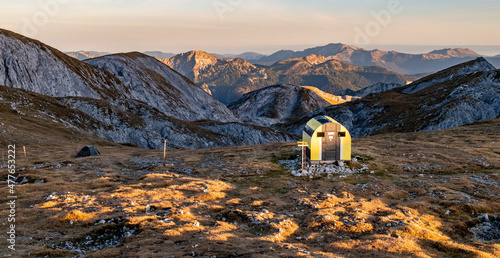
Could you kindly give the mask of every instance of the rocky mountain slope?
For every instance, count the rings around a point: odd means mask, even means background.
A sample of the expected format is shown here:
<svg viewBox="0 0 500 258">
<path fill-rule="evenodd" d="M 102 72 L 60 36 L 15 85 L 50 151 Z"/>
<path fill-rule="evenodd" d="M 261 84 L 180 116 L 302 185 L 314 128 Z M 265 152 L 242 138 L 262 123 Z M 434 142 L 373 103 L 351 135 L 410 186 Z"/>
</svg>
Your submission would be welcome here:
<svg viewBox="0 0 500 258">
<path fill-rule="evenodd" d="M 52 117 L 59 117 L 58 113 L 76 113 L 76 117 L 72 116 L 60 123 L 70 128 L 88 131 L 109 140 L 122 143 L 130 143 L 149 148 L 160 148 L 164 139 L 168 140 L 169 148 L 198 148 L 263 143 L 273 141 L 288 141 L 292 139 L 290 135 L 266 128 L 238 123 L 236 118 L 229 109 L 186 78 L 152 57 L 138 53 L 119 54 L 90 59 L 86 63 L 70 57 L 57 50 L 38 41 L 27 38 L 9 31 L 0 30 L 0 83 L 5 83 L 8 88 L 19 88 L 27 92 L 31 96 L 36 93 L 44 94 L 36 97 L 58 105 L 58 108 L 66 107 L 67 111 L 53 112 L 52 106 L 35 106 L 43 112 L 50 112 Z M 199 119 L 206 120 L 218 120 L 205 129 L 191 122 Z M 17 105 L 15 99 L 10 98 L 11 105 Z M 79 121 L 83 116 L 86 122 L 82 125 Z M 43 100 L 32 100 L 32 102 L 43 103 Z M 24 95 L 21 99 L 30 99 Z M 29 106 L 29 101 L 23 104 Z"/>
<path fill-rule="evenodd" d="M 387 91 L 400 87 L 404 86 L 403 85 L 395 83 L 390 84 L 384 83 L 377 83 L 373 85 L 362 89 L 358 91 L 352 92 L 348 91 L 347 93 L 350 95 L 362 98 L 374 93 L 378 93 Z"/>
<path fill-rule="evenodd" d="M 173 57 L 169 59 L 162 59 L 162 62 L 171 67 L 208 91 L 221 102 L 227 104 L 238 99 L 239 97 L 248 92 L 277 83 L 278 77 L 264 68 L 258 67 L 242 59 L 228 59 L 218 58 L 202 51 L 191 51 Z"/>
<path fill-rule="evenodd" d="M 425 54 L 409 54 L 393 51 L 367 50 L 339 43 L 307 49 L 303 51 L 299 51 L 283 50 L 262 58 L 254 63 L 268 65 L 286 59 L 304 57 L 314 54 L 349 63 L 358 66 L 379 66 L 403 74 L 419 74 L 433 72 L 479 57 L 480 55 L 469 49 L 448 49 L 438 50 Z"/>
<path fill-rule="evenodd" d="M 401 75 L 378 66 L 364 67 L 356 66 L 328 58 L 321 55 L 312 54 L 306 57 L 292 58 L 277 62 L 269 67 L 273 71 L 280 75 L 280 80 L 299 85 L 308 85 L 316 87 L 325 92 L 336 94 L 341 94 L 348 90 L 359 90 L 379 82 L 405 84 L 415 78 Z"/>
<path fill-rule="evenodd" d="M 55 98 L 24 90 L 0 86 L 0 113 L 3 125 L 9 129 L 3 133 L 12 134 L 23 133 L 34 142 L 41 143 L 56 139 L 62 141 L 57 134 L 66 135 L 70 138 L 75 134 L 75 139 L 88 138 L 94 141 L 102 141 L 107 140 L 119 143 L 129 143 L 147 148 L 156 149 L 163 147 L 163 140 L 167 140 L 167 148 L 202 148 L 256 144 L 276 141 L 284 142 L 293 140 L 293 136 L 267 128 L 233 122 L 229 123 L 210 121 L 189 122 L 170 117 L 141 101 L 129 99 L 117 101 L 114 105 L 104 100 L 79 97 L 65 97 Z M 51 137 L 42 137 L 49 134 Z M 104 138 L 99 140 L 96 136 Z"/>
<path fill-rule="evenodd" d="M 277 127 L 299 135 L 304 124 L 311 118 L 317 115 L 329 115 L 346 126 L 355 137 L 387 132 L 405 132 L 424 131 L 444 129 L 487 119 L 500 117 L 500 71 L 496 69 L 483 58 L 480 58 L 449 68 L 421 79 L 409 85 L 385 92 L 371 95 L 363 99 L 335 106 L 330 106 L 313 112 L 294 122 Z"/>
<path fill-rule="evenodd" d="M 310 90 L 316 93 L 317 94 L 332 105 L 335 105 L 343 103 L 357 99 L 361 98 L 359 97 L 348 95 L 342 95 L 340 96 L 327 93 L 315 87 L 309 86 L 300 86 L 306 89 Z"/>
<path fill-rule="evenodd" d="M 358 67 L 313 54 L 303 58 L 294 58 L 281 61 L 269 66 L 254 65 L 242 59 L 228 59 L 218 58 L 201 51 L 192 51 L 187 53 L 181 54 L 169 59 L 162 59 L 163 62 L 190 79 L 206 90 L 223 103 L 233 102 L 246 93 L 279 83 L 285 84 L 308 85 L 333 94 L 342 94 L 346 89 L 357 90 L 379 82 L 404 84 L 414 78 L 401 75 L 380 67 Z"/>
<path fill-rule="evenodd" d="M 0 85 L 2 85 L 34 91 L 42 94 L 56 97 L 69 96 L 78 96 L 105 99 L 115 99 L 120 97 L 127 93 L 125 89 L 121 86 L 120 81 L 109 73 L 105 71 L 79 61 L 55 49 L 40 42 L 6 30 L 0 29 Z"/>
<path fill-rule="evenodd" d="M 332 105 L 313 91 L 299 86 L 289 85 L 275 85 L 251 92 L 245 95 L 237 101 L 232 103 L 228 106 L 240 120 L 247 123 L 265 126 L 272 126 L 279 123 L 283 123 L 295 120 L 315 110 Z"/>
<path fill-rule="evenodd" d="M 236 121 L 236 119 L 226 107 L 214 98 L 202 90 L 186 78 L 154 58 L 138 52 L 128 53 L 110 55 L 98 58 L 86 60 L 85 62 L 108 71 L 119 79 L 128 91 L 126 98 L 138 100 L 142 101 L 168 115 L 183 120 L 190 120 L 209 119 L 223 121 L 223 122 Z"/>
</svg>

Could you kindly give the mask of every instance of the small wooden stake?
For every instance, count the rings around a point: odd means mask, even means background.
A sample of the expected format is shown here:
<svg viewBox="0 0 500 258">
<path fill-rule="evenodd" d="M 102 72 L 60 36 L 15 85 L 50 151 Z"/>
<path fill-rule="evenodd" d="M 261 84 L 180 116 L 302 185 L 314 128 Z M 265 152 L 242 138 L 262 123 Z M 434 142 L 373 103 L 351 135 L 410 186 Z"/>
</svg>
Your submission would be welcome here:
<svg viewBox="0 0 500 258">
<path fill-rule="evenodd" d="M 302 160 L 301 168 L 303 171 L 306 167 L 306 151 L 305 147 L 308 147 L 307 142 L 297 142 L 299 147 L 303 148 L 302 149 Z"/>
<path fill-rule="evenodd" d="M 164 158 L 163 156 L 163 162 L 164 166 L 166 166 L 165 162 L 166 164 L 166 143 L 167 143 L 165 139 L 164 141 L 164 156 L 163 154 Z"/>
<path fill-rule="evenodd" d="M 23 147 L 25 162 L 25 167 L 29 166 L 27 164 L 27 158 L 26 149 L 24 145 Z"/>
<path fill-rule="evenodd" d="M 302 169 L 303 171 L 306 167 L 306 161 L 305 163 L 306 155 L 306 151 L 305 146 L 302 146 Z"/>
</svg>

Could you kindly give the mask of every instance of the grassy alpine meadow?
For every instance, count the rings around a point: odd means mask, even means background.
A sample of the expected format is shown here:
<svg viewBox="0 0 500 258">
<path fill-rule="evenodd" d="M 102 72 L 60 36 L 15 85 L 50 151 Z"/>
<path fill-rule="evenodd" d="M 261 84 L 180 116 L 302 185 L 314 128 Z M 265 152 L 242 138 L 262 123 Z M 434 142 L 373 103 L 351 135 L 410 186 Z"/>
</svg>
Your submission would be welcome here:
<svg viewBox="0 0 500 258">
<path fill-rule="evenodd" d="M 353 154 L 357 161 L 348 166 L 366 165 L 369 169 L 358 173 L 321 175 L 294 177 L 289 169 L 280 164 L 285 160 L 294 163 L 300 153 L 294 143 L 279 143 L 249 146 L 191 150 L 184 149 L 168 150 L 165 165 L 162 150 L 148 150 L 128 145 L 120 145 L 83 135 L 73 141 L 62 133 L 50 140 L 28 143 L 22 128 L 1 142 L 11 141 L 28 146 L 27 167 L 21 158 L 15 188 L 18 195 L 16 215 L 16 254 L 21 256 L 50 257 L 107 257 L 111 256 L 166 257 L 347 257 L 373 256 L 392 257 L 498 257 L 500 253 L 500 197 L 500 120 L 495 119 L 448 130 L 402 134 L 386 134 L 354 139 Z M 75 154 L 85 145 L 93 145 L 101 152 L 100 156 L 75 158 Z M 3 203 L 7 203 L 8 186 L 4 183 L 0 189 Z M 1 169 L 2 182 L 7 180 L 7 169 Z M 9 211 L 2 208 L 1 217 L 6 218 Z"/>
</svg>

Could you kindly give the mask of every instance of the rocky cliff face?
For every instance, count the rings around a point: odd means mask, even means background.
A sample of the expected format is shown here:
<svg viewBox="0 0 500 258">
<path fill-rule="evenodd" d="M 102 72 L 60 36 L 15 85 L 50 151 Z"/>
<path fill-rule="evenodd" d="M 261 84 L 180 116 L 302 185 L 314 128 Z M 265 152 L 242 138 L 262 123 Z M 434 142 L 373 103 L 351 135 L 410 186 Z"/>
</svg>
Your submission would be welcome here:
<svg viewBox="0 0 500 258">
<path fill-rule="evenodd" d="M 105 99 L 111 99 L 118 98 L 127 91 L 121 87 L 120 81 L 105 71 L 79 61 L 66 55 L 63 53 L 40 42 L 9 31 L 0 29 L 0 85 L 29 90 L 37 92 L 46 95 L 58 97 L 67 96 L 78 96 Z"/>
<path fill-rule="evenodd" d="M 115 106 L 99 100 L 86 98 L 77 98 L 71 97 L 60 99 L 60 101 L 72 108 L 91 115 L 95 119 L 106 125 L 93 131 L 96 135 L 115 142 L 130 143 L 140 146 L 155 149 L 163 147 L 163 140 L 167 140 L 167 146 L 170 148 L 206 148 L 211 147 L 234 146 L 239 144 L 238 141 L 227 135 L 221 134 L 199 127 L 192 123 L 167 116 L 165 114 L 141 101 L 133 100 L 122 100 Z M 280 140 L 285 140 L 285 138 L 280 138 Z"/>
<path fill-rule="evenodd" d="M 186 53 L 180 54 L 169 59 L 162 59 L 161 61 L 196 83 L 206 91 L 210 91 L 212 95 L 222 102 L 226 104 L 236 100 L 245 93 L 276 83 L 278 79 L 277 77 L 268 73 L 264 68 L 258 67 L 240 58 L 230 59 L 219 58 L 202 51 L 191 51 Z"/>
<path fill-rule="evenodd" d="M 407 132 L 436 130 L 459 126 L 469 123 L 487 119 L 500 117 L 500 71 L 495 69 L 483 57 L 478 59 L 455 66 L 424 78 L 409 85 L 385 92 L 371 95 L 363 99 L 340 105 L 327 107 L 313 112 L 303 117 L 298 121 L 281 126 L 280 128 L 292 133 L 299 134 L 307 121 L 317 115 L 326 115 L 330 116 L 346 126 L 354 137 L 358 137 L 373 134 L 391 132 Z"/>
<path fill-rule="evenodd" d="M 239 100 L 233 103 L 228 106 L 240 120 L 244 122 L 262 126 L 272 126 L 299 118 L 304 115 L 315 110 L 329 106 L 330 103 L 311 90 L 302 87 L 290 85 L 276 85 L 268 87 L 246 94 Z"/>
<path fill-rule="evenodd" d="M 32 142 L 44 142 L 42 135 L 49 135 L 55 132 L 70 131 L 77 139 L 89 134 L 101 137 L 107 140 L 120 143 L 129 143 L 148 148 L 157 149 L 163 147 L 163 141 L 167 140 L 167 148 L 203 148 L 258 144 L 273 142 L 282 142 L 295 140 L 294 136 L 268 128 L 232 122 L 227 123 L 205 120 L 194 122 L 185 121 L 166 116 L 165 114 L 141 101 L 133 100 L 121 100 L 113 105 L 104 100 L 79 97 L 69 97 L 55 98 L 24 90 L 4 86 L 0 86 L 0 117 L 10 119 L 1 121 L 5 126 L 10 127 L 12 118 L 23 122 L 23 128 L 30 128 L 32 135 L 40 135 Z"/>
<path fill-rule="evenodd" d="M 384 92 L 400 87 L 404 86 L 403 85 L 395 83 L 377 83 L 373 85 L 360 90 L 355 92 L 350 93 L 351 95 L 363 98 L 371 94 Z"/>
<path fill-rule="evenodd" d="M 126 98 L 142 101 L 153 107 L 157 108 L 168 116 L 176 117 L 177 119 L 186 120 L 212 119 L 227 122 L 237 120 L 230 111 L 221 103 L 201 89 L 189 80 L 156 59 L 137 52 L 131 53 L 117 54 L 86 60 L 86 62 L 92 65 L 103 69 L 111 73 L 119 79 L 128 91 Z"/>
<path fill-rule="evenodd" d="M 191 80 L 197 83 L 200 81 L 198 77 L 200 74 L 200 72 L 206 69 L 211 66 L 218 64 L 227 63 L 225 59 L 216 57 L 208 53 L 201 51 L 192 51 L 183 53 L 170 58 L 167 58 L 160 60 L 164 63 L 180 73 L 184 75 Z"/>
</svg>

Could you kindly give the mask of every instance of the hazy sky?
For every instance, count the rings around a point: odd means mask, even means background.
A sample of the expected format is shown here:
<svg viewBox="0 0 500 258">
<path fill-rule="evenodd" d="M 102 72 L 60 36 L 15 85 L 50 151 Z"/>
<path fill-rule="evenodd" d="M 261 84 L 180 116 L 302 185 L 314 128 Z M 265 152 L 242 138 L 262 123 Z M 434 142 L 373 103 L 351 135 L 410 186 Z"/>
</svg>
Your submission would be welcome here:
<svg viewBox="0 0 500 258">
<path fill-rule="evenodd" d="M 246 51 L 269 53 L 281 49 L 298 49 L 338 42 L 365 47 L 369 49 L 385 45 L 407 45 L 458 46 L 483 45 L 500 46 L 500 1 L 494 0 L 308 0 L 128 0 L 0 0 L 0 27 L 33 37 L 64 51 L 77 50 L 92 50 L 114 52 L 157 50 L 176 53 L 197 49 L 220 53 L 238 53 Z"/>
</svg>

